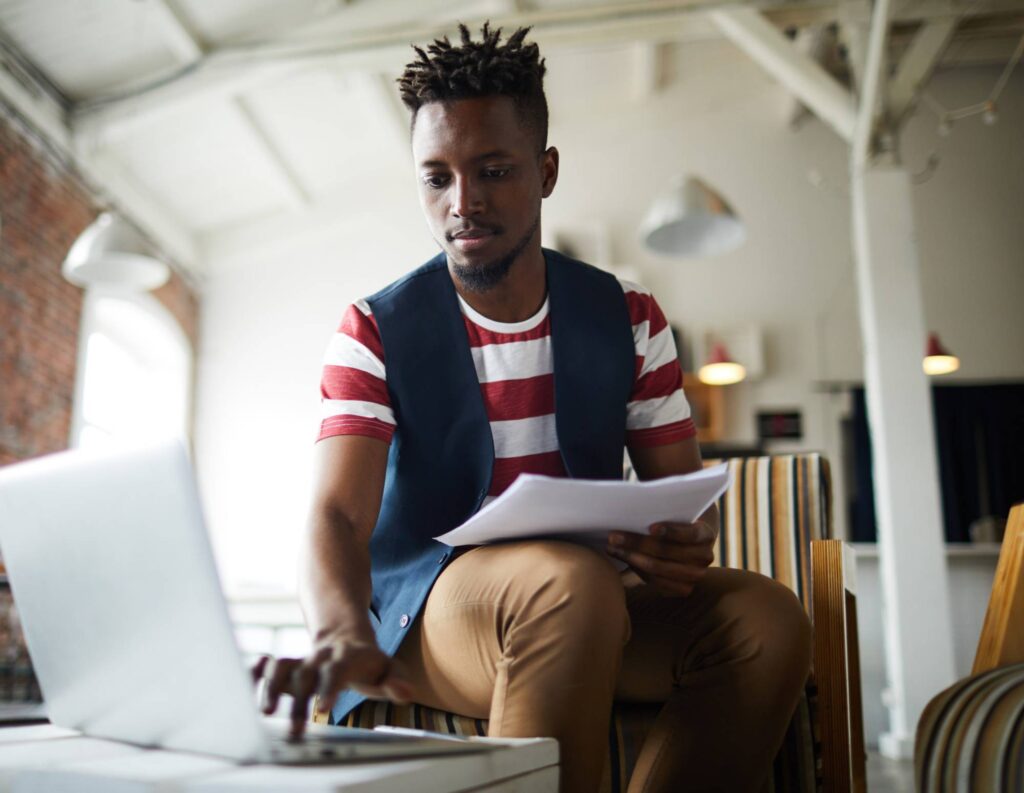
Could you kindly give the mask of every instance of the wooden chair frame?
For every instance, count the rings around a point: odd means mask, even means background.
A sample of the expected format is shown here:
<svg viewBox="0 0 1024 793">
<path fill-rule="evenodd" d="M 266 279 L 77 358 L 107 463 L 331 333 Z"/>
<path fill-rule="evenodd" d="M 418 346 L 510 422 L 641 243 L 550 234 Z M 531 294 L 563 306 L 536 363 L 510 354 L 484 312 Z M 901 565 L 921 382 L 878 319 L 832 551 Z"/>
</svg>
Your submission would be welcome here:
<svg viewBox="0 0 1024 793">
<path fill-rule="evenodd" d="M 813 666 L 818 692 L 824 790 L 837 793 L 864 793 L 866 789 L 866 755 L 864 739 L 857 626 L 855 562 L 852 547 L 839 540 L 817 540 L 811 542 L 813 647 Z"/>
<path fill-rule="evenodd" d="M 1024 502 L 1014 506 L 1010 511 L 1000 553 L 989 602 L 978 645 L 972 671 L 975 674 L 1014 663 L 1024 662 L 1024 632 L 1019 626 L 1024 625 Z M 1016 630 L 1010 630 L 1013 625 L 1018 626 Z"/>
</svg>

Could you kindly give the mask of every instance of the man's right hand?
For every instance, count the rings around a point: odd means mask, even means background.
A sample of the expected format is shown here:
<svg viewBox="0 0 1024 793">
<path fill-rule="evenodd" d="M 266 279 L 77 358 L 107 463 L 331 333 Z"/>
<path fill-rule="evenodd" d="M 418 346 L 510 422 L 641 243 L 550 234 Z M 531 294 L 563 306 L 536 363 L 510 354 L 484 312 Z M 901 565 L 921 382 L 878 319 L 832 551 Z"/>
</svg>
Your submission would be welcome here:
<svg viewBox="0 0 1024 793">
<path fill-rule="evenodd" d="M 372 637 L 365 639 L 349 639 L 326 637 L 317 641 L 314 651 L 305 659 L 262 657 L 252 669 L 254 683 L 266 679 L 261 705 L 264 713 L 271 714 L 276 710 L 282 693 L 293 697 L 291 714 L 293 738 L 301 736 L 309 716 L 309 706 L 315 693 L 318 697 L 318 709 L 325 710 L 332 708 L 341 691 L 350 687 L 372 698 L 404 703 L 411 701 L 412 692 L 408 677 L 399 663 L 382 651 Z"/>
</svg>

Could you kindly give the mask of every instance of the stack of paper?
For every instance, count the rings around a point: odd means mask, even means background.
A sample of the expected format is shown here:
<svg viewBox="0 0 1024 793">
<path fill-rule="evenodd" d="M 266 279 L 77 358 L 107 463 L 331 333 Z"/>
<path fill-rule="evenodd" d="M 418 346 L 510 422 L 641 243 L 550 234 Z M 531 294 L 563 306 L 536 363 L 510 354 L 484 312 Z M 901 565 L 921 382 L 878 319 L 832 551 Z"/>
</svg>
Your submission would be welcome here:
<svg viewBox="0 0 1024 793">
<path fill-rule="evenodd" d="M 665 521 L 690 523 L 702 514 L 730 485 L 730 476 L 727 464 L 723 463 L 694 473 L 641 482 L 558 478 L 529 474 L 522 475 L 500 496 L 458 527 L 434 539 L 451 546 L 476 545 L 499 541 L 537 537 L 563 538 L 603 547 L 609 531 L 615 530 L 646 534 L 652 524 Z"/>
</svg>

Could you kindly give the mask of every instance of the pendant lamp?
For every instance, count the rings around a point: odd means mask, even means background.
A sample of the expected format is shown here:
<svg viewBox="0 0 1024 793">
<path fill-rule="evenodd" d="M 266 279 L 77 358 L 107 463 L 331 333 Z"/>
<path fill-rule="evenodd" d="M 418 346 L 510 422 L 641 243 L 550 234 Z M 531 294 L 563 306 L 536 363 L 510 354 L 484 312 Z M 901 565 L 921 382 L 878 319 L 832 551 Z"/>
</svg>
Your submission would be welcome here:
<svg viewBox="0 0 1024 793">
<path fill-rule="evenodd" d="M 923 361 L 923 370 L 927 375 L 936 376 L 950 373 L 956 371 L 960 365 L 959 359 L 943 347 L 937 334 L 933 332 L 928 337 L 926 348 L 926 355 Z"/>
<path fill-rule="evenodd" d="M 709 385 L 725 385 L 732 384 L 742 381 L 746 376 L 746 371 L 744 367 L 732 359 L 724 345 L 716 342 L 713 347 L 706 363 L 698 370 L 698 379 L 702 382 Z"/>
<path fill-rule="evenodd" d="M 69 251 L 62 265 L 62 273 L 68 281 L 82 287 L 107 287 L 137 291 L 157 289 L 168 281 L 171 273 L 168 264 L 160 259 L 156 250 L 136 228 L 119 216 L 110 212 L 104 212 L 81 233 Z"/>
<path fill-rule="evenodd" d="M 676 257 L 706 257 L 728 252 L 740 246 L 747 239 L 745 226 L 722 196 L 699 178 L 691 176 L 678 179 L 670 191 L 657 200 L 650 209 L 641 226 L 641 236 L 646 248 L 660 254 Z"/>
</svg>

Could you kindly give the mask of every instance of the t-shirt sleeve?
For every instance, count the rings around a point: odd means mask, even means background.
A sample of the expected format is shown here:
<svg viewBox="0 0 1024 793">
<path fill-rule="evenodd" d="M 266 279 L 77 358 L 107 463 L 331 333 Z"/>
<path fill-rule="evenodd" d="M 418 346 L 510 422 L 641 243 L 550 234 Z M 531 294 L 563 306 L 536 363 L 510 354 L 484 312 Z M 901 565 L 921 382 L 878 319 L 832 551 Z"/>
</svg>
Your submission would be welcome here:
<svg viewBox="0 0 1024 793">
<path fill-rule="evenodd" d="M 331 338 L 324 356 L 321 380 L 321 424 L 317 440 L 339 435 L 362 435 L 390 442 L 395 428 L 395 420 L 387 389 L 383 347 L 379 331 L 369 306 L 364 300 L 359 300 L 346 309 L 338 329 Z"/>
<path fill-rule="evenodd" d="M 627 406 L 626 435 L 627 446 L 637 448 L 669 444 L 696 436 L 696 429 L 691 417 L 690 407 L 683 391 L 682 372 L 674 339 L 666 318 L 652 295 L 644 288 L 627 282 L 623 282 L 633 330 L 636 359 L 634 386 Z"/>
</svg>

